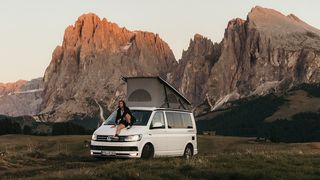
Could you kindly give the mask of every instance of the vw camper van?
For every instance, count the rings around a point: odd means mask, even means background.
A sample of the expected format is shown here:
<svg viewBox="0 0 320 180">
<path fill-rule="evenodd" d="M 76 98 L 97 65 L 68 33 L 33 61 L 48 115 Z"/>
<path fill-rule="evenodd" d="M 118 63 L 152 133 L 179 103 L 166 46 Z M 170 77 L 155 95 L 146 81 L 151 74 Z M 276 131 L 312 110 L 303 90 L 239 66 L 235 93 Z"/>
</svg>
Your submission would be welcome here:
<svg viewBox="0 0 320 180">
<path fill-rule="evenodd" d="M 138 158 L 150 158 L 164 156 L 182 156 L 189 158 L 198 153 L 197 144 L 197 133 L 195 120 L 192 112 L 187 108 L 191 105 L 188 100 L 168 83 L 160 77 L 127 77 L 122 79 L 127 83 L 127 95 L 126 102 L 136 120 L 131 129 L 122 129 L 118 139 L 113 138 L 117 129 L 112 127 L 115 123 L 116 111 L 113 112 L 97 130 L 93 133 L 91 143 L 91 148 L 90 152 L 93 157 L 115 157 Z"/>
<path fill-rule="evenodd" d="M 96 130 L 92 136 L 91 145 L 91 155 L 97 157 L 115 157 L 138 158 L 148 158 L 164 156 L 184 156 L 185 158 L 189 158 L 198 153 L 197 145 L 196 130 L 196 126 L 193 114 L 188 111 L 164 108 L 132 107 L 130 108 L 137 121 L 135 123 L 130 129 L 123 129 L 119 135 L 119 138 L 115 139 L 112 138 L 115 133 L 115 128 L 111 128 L 114 124 L 116 115 L 116 111 L 111 114 L 105 122 Z"/>
</svg>

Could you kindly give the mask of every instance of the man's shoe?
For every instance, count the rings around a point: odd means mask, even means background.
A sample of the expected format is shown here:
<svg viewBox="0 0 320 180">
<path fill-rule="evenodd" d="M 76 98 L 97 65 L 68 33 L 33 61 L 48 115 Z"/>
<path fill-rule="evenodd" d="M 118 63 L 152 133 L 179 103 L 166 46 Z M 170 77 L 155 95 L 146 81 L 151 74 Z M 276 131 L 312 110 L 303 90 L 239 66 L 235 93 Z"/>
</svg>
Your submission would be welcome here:
<svg viewBox="0 0 320 180">
<path fill-rule="evenodd" d="M 129 125 L 125 128 L 128 129 L 129 129 L 133 126 Z"/>
</svg>

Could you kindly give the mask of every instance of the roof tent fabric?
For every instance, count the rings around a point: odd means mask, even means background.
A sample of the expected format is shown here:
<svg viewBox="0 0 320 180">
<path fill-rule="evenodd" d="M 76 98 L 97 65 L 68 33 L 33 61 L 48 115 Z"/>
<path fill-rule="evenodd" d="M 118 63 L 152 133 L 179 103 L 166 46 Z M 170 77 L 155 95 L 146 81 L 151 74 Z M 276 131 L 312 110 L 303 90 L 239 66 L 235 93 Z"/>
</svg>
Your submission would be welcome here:
<svg viewBox="0 0 320 180">
<path fill-rule="evenodd" d="M 190 105 L 191 105 L 189 101 L 180 93 L 167 82 L 160 77 L 124 77 L 123 79 L 127 84 L 127 102 L 128 106 L 133 107 L 155 107 L 164 108 L 185 109 L 189 109 Z"/>
</svg>

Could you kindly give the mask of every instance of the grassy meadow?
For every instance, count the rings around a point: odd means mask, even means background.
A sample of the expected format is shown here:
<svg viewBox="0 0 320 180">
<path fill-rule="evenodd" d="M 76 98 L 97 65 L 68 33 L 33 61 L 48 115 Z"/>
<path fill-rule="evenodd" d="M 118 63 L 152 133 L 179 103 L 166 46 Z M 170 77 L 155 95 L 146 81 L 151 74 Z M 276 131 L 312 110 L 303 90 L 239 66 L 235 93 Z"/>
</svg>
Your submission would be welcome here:
<svg viewBox="0 0 320 180">
<path fill-rule="evenodd" d="M 86 141 L 89 141 L 90 136 L 48 136 L 4 135 L 0 137 L 0 179 L 176 179 L 276 179 L 320 179 L 320 143 L 274 143 L 264 142 L 258 143 L 249 138 L 214 136 L 198 136 L 198 142 L 199 154 L 192 159 L 187 161 L 181 158 L 161 158 L 149 160 L 131 159 L 108 159 L 104 161 L 94 159 L 89 156 L 89 147 L 86 146 Z"/>
</svg>

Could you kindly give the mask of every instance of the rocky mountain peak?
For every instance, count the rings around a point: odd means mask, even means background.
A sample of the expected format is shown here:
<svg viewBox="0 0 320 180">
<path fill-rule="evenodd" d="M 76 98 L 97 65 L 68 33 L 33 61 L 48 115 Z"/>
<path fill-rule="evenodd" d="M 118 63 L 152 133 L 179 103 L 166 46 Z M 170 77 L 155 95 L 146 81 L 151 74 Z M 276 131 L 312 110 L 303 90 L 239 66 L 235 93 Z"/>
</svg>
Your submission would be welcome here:
<svg viewBox="0 0 320 180">
<path fill-rule="evenodd" d="M 246 21 L 240 18 L 236 18 L 234 19 L 229 21 L 227 27 L 227 29 L 233 29 L 237 27 L 242 26 Z"/>
<path fill-rule="evenodd" d="M 195 34 L 193 39 L 190 39 L 190 41 L 188 49 L 185 51 L 183 51 L 182 57 L 179 63 L 182 63 L 180 62 L 189 58 L 186 58 L 186 57 L 191 55 L 192 53 L 192 56 L 203 56 L 204 54 L 208 54 L 207 55 L 212 53 L 213 43 L 211 40 L 199 34 Z"/>
<path fill-rule="evenodd" d="M 106 110 L 112 110 L 116 105 L 115 101 L 125 97 L 125 88 L 124 84 L 121 80 L 121 76 L 159 76 L 166 77 L 169 72 L 177 65 L 174 55 L 169 46 L 157 34 L 141 31 L 130 31 L 125 28 L 121 28 L 116 24 L 100 18 L 94 14 L 91 13 L 80 16 L 74 25 L 68 27 L 65 31 L 64 38 L 62 46 L 57 46 L 53 53 L 51 62 L 46 71 L 44 77 L 44 99 L 42 105 L 43 109 L 42 113 L 47 120 L 58 121 L 64 121 L 72 118 L 71 116 L 77 114 L 77 116 L 94 116 L 99 109 L 96 102 Z"/>
<path fill-rule="evenodd" d="M 18 81 L 11 83 L 12 82 L 6 83 L 0 83 L 0 96 L 8 95 L 9 94 L 14 92 L 19 89 L 27 83 L 27 81 L 25 80 L 18 80 Z"/>
<path fill-rule="evenodd" d="M 320 81 L 319 71 L 320 65 L 320 60 L 318 56 L 320 48 L 320 41 L 319 30 L 305 23 L 294 15 L 290 15 L 286 16 L 279 12 L 274 10 L 257 6 L 252 9 L 249 13 L 246 20 L 236 19 L 229 21 L 221 46 L 221 55 L 213 67 L 211 71 L 208 83 L 208 95 L 210 104 L 212 109 L 216 109 L 227 102 L 232 100 L 249 96 L 255 94 L 264 94 L 273 91 L 280 91 L 294 85 L 305 82 L 310 83 Z"/>
<path fill-rule="evenodd" d="M 67 27 L 65 31 L 63 45 L 65 47 L 76 47 L 83 46 L 96 46 L 96 48 L 105 49 L 107 48 L 103 45 L 109 45 L 105 43 L 111 40 L 108 39 L 111 34 L 116 34 L 118 38 L 127 38 L 119 35 L 129 35 L 130 37 L 130 32 L 124 28 L 120 28 L 117 24 L 110 22 L 105 19 L 101 20 L 98 16 L 93 13 L 87 13 L 89 14 L 84 14 L 79 17 L 75 24 Z M 114 43 L 119 42 L 116 40 L 112 40 Z M 104 41 L 101 40 L 106 40 Z"/>
<path fill-rule="evenodd" d="M 106 112 L 113 110 L 118 100 L 124 98 L 126 90 L 125 83 L 120 80 L 121 76 L 161 76 L 165 78 L 193 103 L 196 113 L 227 107 L 230 101 L 250 96 L 263 95 L 273 92 L 282 92 L 293 86 L 303 83 L 315 83 L 320 81 L 320 31 L 304 22 L 293 14 L 286 15 L 271 9 L 255 6 L 248 14 L 246 20 L 236 18 L 228 22 L 223 39 L 220 43 L 214 43 L 203 35 L 197 34 L 190 40 L 189 47 L 183 51 L 182 58 L 177 62 L 169 46 L 158 34 L 142 31 L 131 31 L 92 13 L 84 14 L 79 17 L 74 24 L 67 27 L 64 36 L 63 43 L 55 48 L 50 64 L 47 68 L 44 77 L 44 92 L 41 79 L 33 80 L 29 82 L 21 81 L 9 84 L 0 84 L 0 113 L 15 115 L 40 113 L 39 117 L 49 121 L 65 121 L 73 119 L 87 119 L 96 120 L 100 106 Z"/>
<path fill-rule="evenodd" d="M 30 81 L 20 80 L 16 82 L 12 83 L 0 83 L 0 114 L 8 115 L 10 116 L 33 115 L 37 114 L 40 110 L 40 106 L 42 99 L 42 93 L 43 87 L 42 78 L 38 78 Z"/>
<path fill-rule="evenodd" d="M 217 60 L 219 56 L 220 52 L 220 44 L 215 44 L 209 39 L 199 34 L 195 34 L 193 39 L 190 40 L 189 46 L 187 50 L 183 51 L 182 57 L 179 61 L 178 67 L 174 70 L 172 78 L 168 80 L 176 87 L 196 106 L 204 101 L 207 90 L 207 83 L 210 73 L 211 68 Z"/>
<path fill-rule="evenodd" d="M 299 18 L 295 15 L 294 14 L 291 14 L 287 15 L 287 17 L 293 20 L 299 22 L 301 22 L 306 23 L 304 22 Z"/>
<path fill-rule="evenodd" d="M 213 104 L 220 104 L 231 99 L 249 95 L 252 92 L 258 93 L 279 85 L 280 82 L 304 81 L 305 67 L 292 58 L 281 61 L 278 54 L 288 50 L 287 56 L 291 56 L 290 52 L 298 50 L 302 47 L 317 47 L 317 30 L 306 24 L 294 15 L 286 16 L 279 12 L 274 10 L 257 6 L 250 11 L 246 20 L 236 18 L 228 22 L 224 37 L 220 44 L 215 44 L 209 39 L 197 33 L 190 41 L 188 49 L 184 51 L 178 65 L 173 61 L 174 57 L 168 45 L 157 34 L 141 31 L 130 31 L 104 19 L 102 20 L 93 14 L 82 15 L 73 26 L 69 27 L 66 31 L 64 43 L 70 44 L 72 48 L 76 49 L 73 55 L 79 67 L 86 65 L 88 57 L 93 56 L 93 60 L 100 53 L 107 57 L 116 55 L 122 59 L 136 57 L 139 66 L 148 72 L 140 71 L 143 75 L 157 74 L 157 72 L 164 76 L 169 72 L 168 80 L 192 101 L 196 105 L 201 103 L 206 98 Z M 52 59 L 63 59 L 69 50 L 65 47 L 56 49 Z M 289 69 L 293 68 L 293 76 L 286 77 L 285 73 L 290 70 L 284 70 L 284 63 L 288 63 Z M 310 51 L 302 50 L 301 56 L 311 56 Z M 137 67 L 136 63 L 132 61 L 134 65 L 127 64 L 128 62 L 122 60 L 124 66 Z M 128 68 L 128 70 L 120 71 L 120 75 L 128 73 L 133 68 Z M 157 57 L 158 61 L 148 60 L 144 57 Z M 160 72 L 163 67 L 172 69 L 165 72 Z M 158 66 L 151 65 L 161 61 L 162 65 Z M 133 71 L 128 74 L 138 75 L 138 71 Z M 74 72 L 83 71 L 81 67 Z"/>
<path fill-rule="evenodd" d="M 249 16 L 253 16 L 257 17 L 262 16 L 269 16 L 267 15 L 276 16 L 283 16 L 283 14 L 278 11 L 277 11 L 273 9 L 265 8 L 261 6 L 255 6 L 255 8 L 254 6 L 248 14 Z"/>
<path fill-rule="evenodd" d="M 255 6 L 248 15 L 247 18 L 248 23 L 253 27 L 270 34 L 270 33 L 275 34 L 284 34 L 297 33 L 310 32 L 318 34 L 320 34 L 320 31 L 304 22 L 294 15 L 292 14 L 287 15 L 287 16 L 275 10 L 261 7 L 259 6 Z"/>
<path fill-rule="evenodd" d="M 196 33 L 194 36 L 193 40 L 196 41 L 202 41 L 200 40 L 205 39 L 203 38 L 205 37 L 200 34 Z"/>
</svg>

